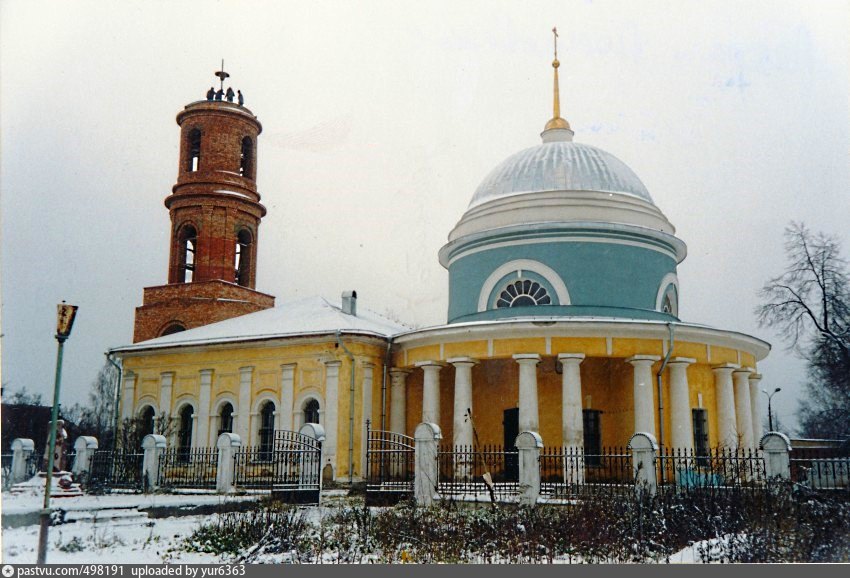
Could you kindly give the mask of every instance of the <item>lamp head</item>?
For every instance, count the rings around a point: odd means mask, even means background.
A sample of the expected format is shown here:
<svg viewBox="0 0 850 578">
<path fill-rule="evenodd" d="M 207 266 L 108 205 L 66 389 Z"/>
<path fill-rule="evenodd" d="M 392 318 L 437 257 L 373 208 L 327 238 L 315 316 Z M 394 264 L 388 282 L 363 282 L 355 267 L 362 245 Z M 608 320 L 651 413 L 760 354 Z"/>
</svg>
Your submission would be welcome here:
<svg viewBox="0 0 850 578">
<path fill-rule="evenodd" d="M 78 307 L 74 305 L 67 305 L 64 300 L 62 303 L 57 306 L 57 329 L 56 338 L 61 341 L 66 340 L 70 335 L 73 325 Z"/>
</svg>

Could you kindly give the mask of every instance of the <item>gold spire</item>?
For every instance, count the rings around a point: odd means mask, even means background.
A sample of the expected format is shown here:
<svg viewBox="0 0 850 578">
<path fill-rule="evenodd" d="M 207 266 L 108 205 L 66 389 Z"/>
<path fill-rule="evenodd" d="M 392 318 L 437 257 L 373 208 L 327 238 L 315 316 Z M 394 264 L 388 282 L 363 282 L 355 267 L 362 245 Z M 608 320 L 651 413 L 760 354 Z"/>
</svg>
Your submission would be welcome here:
<svg viewBox="0 0 850 578">
<path fill-rule="evenodd" d="M 568 122 L 560 116 L 559 80 L 558 75 L 558 69 L 560 65 L 557 56 L 557 41 L 558 37 L 557 28 L 552 29 L 554 37 L 554 59 L 552 63 L 554 71 L 554 91 L 553 114 L 553 118 L 548 121 L 544 128 L 544 132 L 551 129 L 564 129 L 571 130 Z"/>
</svg>

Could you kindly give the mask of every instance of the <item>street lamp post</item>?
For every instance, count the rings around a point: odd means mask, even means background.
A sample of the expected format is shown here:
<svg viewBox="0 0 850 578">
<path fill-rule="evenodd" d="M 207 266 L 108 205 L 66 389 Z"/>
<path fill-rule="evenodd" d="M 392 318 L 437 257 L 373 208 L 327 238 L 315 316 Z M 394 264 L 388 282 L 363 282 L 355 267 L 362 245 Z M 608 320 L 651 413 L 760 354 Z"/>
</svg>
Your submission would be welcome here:
<svg viewBox="0 0 850 578">
<path fill-rule="evenodd" d="M 773 432 L 772 412 L 772 408 L 771 404 L 772 398 L 775 394 L 781 391 L 781 388 L 777 387 L 772 393 L 768 393 L 765 389 L 762 389 L 761 392 L 768 396 L 768 404 L 769 430 Z"/>
<path fill-rule="evenodd" d="M 46 564 L 48 533 L 51 520 L 50 503 L 50 496 L 52 488 L 52 476 L 55 452 L 62 364 L 64 343 L 70 335 L 78 306 L 68 305 L 63 301 L 57 308 L 57 332 L 55 336 L 58 344 L 53 403 L 51 417 L 48 458 L 43 508 L 41 514 L 37 564 Z"/>
</svg>

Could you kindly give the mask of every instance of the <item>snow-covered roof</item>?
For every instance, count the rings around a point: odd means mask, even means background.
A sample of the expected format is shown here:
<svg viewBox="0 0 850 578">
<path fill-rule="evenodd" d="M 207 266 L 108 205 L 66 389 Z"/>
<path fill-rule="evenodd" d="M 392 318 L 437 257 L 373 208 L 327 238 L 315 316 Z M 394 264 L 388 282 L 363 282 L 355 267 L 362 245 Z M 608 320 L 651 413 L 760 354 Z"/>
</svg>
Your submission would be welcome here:
<svg viewBox="0 0 850 578">
<path fill-rule="evenodd" d="M 113 352 L 127 352 L 157 348 L 201 345 L 336 333 L 352 333 L 388 337 L 411 329 L 358 306 L 356 315 L 347 314 L 324 298 L 315 296 L 293 301 L 268 309 L 176 333 L 112 349 Z"/>
</svg>

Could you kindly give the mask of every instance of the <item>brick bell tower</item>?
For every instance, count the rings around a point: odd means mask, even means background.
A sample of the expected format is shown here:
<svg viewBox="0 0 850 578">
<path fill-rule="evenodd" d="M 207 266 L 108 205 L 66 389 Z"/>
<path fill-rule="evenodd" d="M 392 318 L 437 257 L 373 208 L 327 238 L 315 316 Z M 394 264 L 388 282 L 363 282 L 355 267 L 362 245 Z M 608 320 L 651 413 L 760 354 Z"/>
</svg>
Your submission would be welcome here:
<svg viewBox="0 0 850 578">
<path fill-rule="evenodd" d="M 274 297 L 255 290 L 258 232 L 261 219 L 267 213 L 256 187 L 257 136 L 263 131 L 260 122 L 244 104 L 241 91 L 234 93 L 232 88 L 224 89 L 224 80 L 230 76 L 223 69 L 215 74 L 220 78 L 220 90 L 209 89 L 206 100 L 189 103 L 177 116 L 176 120 L 181 129 L 178 179 L 165 203 L 171 218 L 171 234 L 168 284 L 144 288 L 143 304 L 135 313 L 134 343 L 273 307 Z"/>
</svg>

